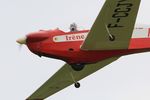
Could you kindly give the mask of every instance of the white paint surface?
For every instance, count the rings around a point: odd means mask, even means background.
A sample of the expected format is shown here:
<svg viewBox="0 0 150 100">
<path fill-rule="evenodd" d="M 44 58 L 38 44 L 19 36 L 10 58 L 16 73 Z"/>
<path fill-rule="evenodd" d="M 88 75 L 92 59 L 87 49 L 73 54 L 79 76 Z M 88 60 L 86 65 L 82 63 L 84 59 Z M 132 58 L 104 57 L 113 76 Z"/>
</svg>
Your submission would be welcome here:
<svg viewBox="0 0 150 100">
<path fill-rule="evenodd" d="M 135 29 L 134 30 L 132 36 L 132 38 L 149 38 L 149 29 L 147 28 L 137 28 Z"/>
<path fill-rule="evenodd" d="M 73 42 L 78 41 L 82 41 L 86 39 L 88 33 L 78 33 L 76 34 L 75 32 L 74 34 L 64 35 L 62 35 L 54 36 L 53 39 L 54 42 L 72 42 L 75 41 Z"/>
</svg>

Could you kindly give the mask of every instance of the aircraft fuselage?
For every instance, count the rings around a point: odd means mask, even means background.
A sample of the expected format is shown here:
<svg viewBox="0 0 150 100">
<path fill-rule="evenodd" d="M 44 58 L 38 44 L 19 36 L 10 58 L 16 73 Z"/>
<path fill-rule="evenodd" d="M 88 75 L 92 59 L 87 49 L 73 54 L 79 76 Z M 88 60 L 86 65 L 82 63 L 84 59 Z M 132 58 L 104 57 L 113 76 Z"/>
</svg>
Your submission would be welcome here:
<svg viewBox="0 0 150 100">
<path fill-rule="evenodd" d="M 89 63 L 93 63 L 115 56 L 119 56 L 131 54 L 135 53 L 146 52 L 150 50 L 150 29 L 146 28 L 135 28 L 128 48 L 123 50 L 98 50 L 94 51 L 82 50 L 79 48 L 83 45 L 82 44 L 86 38 L 87 34 L 88 34 L 89 30 L 85 30 L 72 32 L 64 32 L 58 29 L 54 30 L 41 31 L 33 33 L 31 33 L 28 35 L 27 36 L 27 45 L 31 52 L 40 56 L 44 56 L 59 59 L 65 61 L 70 64 L 77 64 L 81 63 L 85 64 Z"/>
</svg>

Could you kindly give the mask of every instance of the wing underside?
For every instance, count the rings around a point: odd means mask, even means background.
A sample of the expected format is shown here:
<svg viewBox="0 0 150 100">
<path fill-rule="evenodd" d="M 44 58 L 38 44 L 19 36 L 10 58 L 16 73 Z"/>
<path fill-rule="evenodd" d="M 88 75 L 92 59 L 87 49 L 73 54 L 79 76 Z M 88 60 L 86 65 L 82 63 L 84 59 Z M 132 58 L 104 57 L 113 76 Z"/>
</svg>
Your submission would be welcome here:
<svg viewBox="0 0 150 100">
<path fill-rule="evenodd" d="M 86 50 L 109 50 L 124 49 L 128 49 L 129 45 L 130 39 L 132 35 L 136 19 L 141 0 L 106 0 L 106 1 L 100 12 L 89 33 L 86 39 L 81 48 L 81 49 Z"/>
<path fill-rule="evenodd" d="M 28 98 L 25 100 L 42 100 L 52 95 L 57 92 L 74 83 L 74 81 L 78 81 L 91 74 L 107 65 L 118 59 L 120 57 L 112 57 L 114 58 L 110 58 L 94 64 L 89 64 L 85 66 L 84 70 L 77 72 L 79 71 L 75 71 L 69 66 L 71 65 L 66 64 L 57 72 L 46 82 L 36 91 Z"/>
</svg>

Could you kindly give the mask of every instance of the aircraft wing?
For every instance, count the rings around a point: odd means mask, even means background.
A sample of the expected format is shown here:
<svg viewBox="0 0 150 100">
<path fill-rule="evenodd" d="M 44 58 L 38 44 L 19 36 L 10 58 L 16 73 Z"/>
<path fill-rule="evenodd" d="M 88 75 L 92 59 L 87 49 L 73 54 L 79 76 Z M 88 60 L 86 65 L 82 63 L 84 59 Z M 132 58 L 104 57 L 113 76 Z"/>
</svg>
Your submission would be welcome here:
<svg viewBox="0 0 150 100">
<path fill-rule="evenodd" d="M 46 83 L 45 83 L 36 91 L 28 98 L 25 100 L 42 100 L 46 98 L 63 89 L 68 86 L 69 86 L 74 83 L 74 80 L 76 81 L 78 81 L 91 74 L 107 65 L 118 59 L 120 57 L 112 57 L 114 58 L 110 58 L 94 64 L 89 64 L 85 66 L 84 70 L 80 71 L 75 71 L 69 66 L 71 65 L 66 64 L 57 72 L 49 79 L 48 79 Z M 74 79 L 73 79 L 72 77 L 74 77 Z"/>
<path fill-rule="evenodd" d="M 132 35 L 136 19 L 141 0 L 106 0 L 100 12 L 89 33 L 86 39 L 81 48 L 81 49 L 86 50 L 111 50 L 124 49 L 128 49 L 129 45 L 130 39 Z"/>
</svg>

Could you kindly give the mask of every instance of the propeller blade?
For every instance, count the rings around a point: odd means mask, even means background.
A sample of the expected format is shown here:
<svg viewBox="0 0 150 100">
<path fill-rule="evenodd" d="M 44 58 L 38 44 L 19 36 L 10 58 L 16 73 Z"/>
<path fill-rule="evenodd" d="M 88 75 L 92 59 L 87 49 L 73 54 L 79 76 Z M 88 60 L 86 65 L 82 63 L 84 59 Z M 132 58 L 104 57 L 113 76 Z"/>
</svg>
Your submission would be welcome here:
<svg viewBox="0 0 150 100">
<path fill-rule="evenodd" d="M 22 44 L 19 44 L 18 47 L 18 48 L 20 52 L 22 48 Z"/>
</svg>

